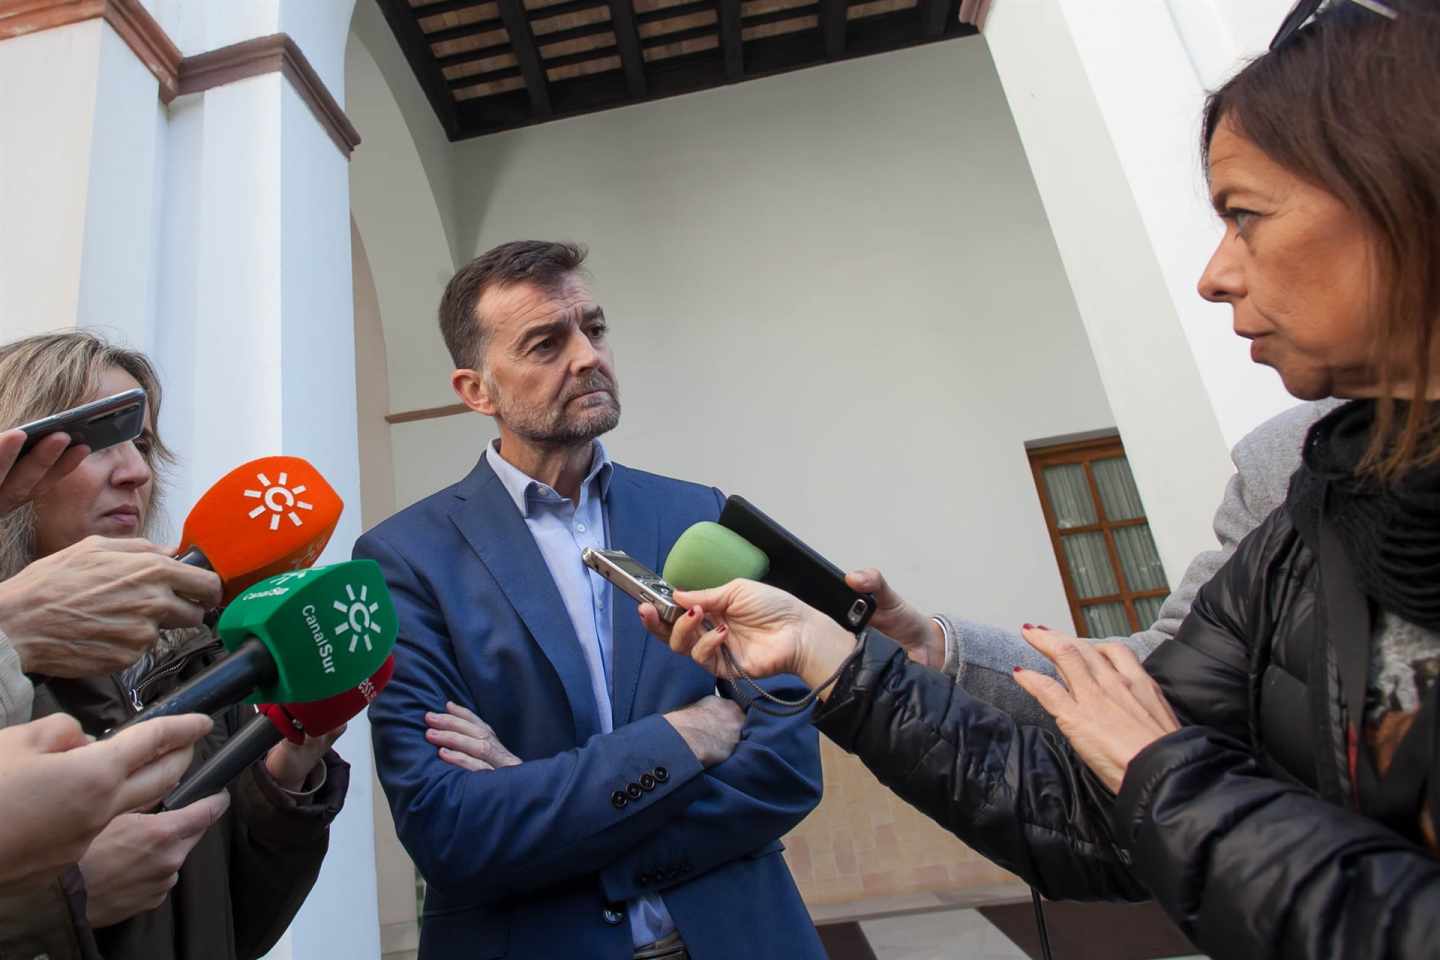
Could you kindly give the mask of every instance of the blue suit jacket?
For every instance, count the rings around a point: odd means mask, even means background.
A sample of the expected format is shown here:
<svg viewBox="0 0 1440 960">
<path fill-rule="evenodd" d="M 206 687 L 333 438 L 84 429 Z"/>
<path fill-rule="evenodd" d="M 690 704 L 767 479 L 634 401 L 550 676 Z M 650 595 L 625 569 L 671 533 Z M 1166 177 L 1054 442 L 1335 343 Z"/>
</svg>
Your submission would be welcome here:
<svg viewBox="0 0 1440 960">
<path fill-rule="evenodd" d="M 370 710 L 377 767 L 401 840 L 428 882 L 420 944 L 420 958 L 630 958 L 630 925 L 617 906 L 643 892 L 659 892 L 695 960 L 825 957 L 782 856 L 779 839 L 816 805 L 822 789 L 817 737 L 806 716 L 781 720 L 751 710 L 741 742 L 728 760 L 705 771 L 662 714 L 714 692 L 713 677 L 645 633 L 634 604 L 618 596 L 613 609 L 613 733 L 601 735 L 587 667 L 558 591 L 523 518 L 484 459 L 466 478 L 382 523 L 357 541 L 355 555 L 380 562 L 401 620 L 396 673 Z M 616 466 L 607 499 L 611 544 L 656 570 L 678 535 L 693 522 L 716 518 L 723 498 L 717 490 Z M 447 699 L 470 707 L 524 763 L 476 774 L 445 764 L 425 738 L 425 711 L 443 711 Z M 802 689 L 790 678 L 780 686 L 793 697 Z M 616 802 L 635 783 L 639 799 Z M 645 773 L 661 783 L 639 790 Z"/>
</svg>

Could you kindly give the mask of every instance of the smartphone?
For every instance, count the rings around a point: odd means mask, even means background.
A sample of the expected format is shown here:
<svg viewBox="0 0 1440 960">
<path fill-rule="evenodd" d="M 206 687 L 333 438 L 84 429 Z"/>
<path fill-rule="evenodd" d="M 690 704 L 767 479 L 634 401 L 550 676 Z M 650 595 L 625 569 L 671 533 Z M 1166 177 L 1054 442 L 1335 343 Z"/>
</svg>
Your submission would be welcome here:
<svg viewBox="0 0 1440 960">
<path fill-rule="evenodd" d="M 146 395 L 144 389 L 137 387 L 19 426 L 27 435 L 21 450 L 21 456 L 25 455 L 43 438 L 57 432 L 69 434 L 71 446 L 86 445 L 94 452 L 137 438 L 144 430 L 146 419 Z"/>
<path fill-rule="evenodd" d="M 671 624 L 676 622 L 684 610 L 673 601 L 673 589 L 660 575 L 620 550 L 596 550 L 592 548 L 584 548 L 581 555 L 582 562 L 639 603 L 649 603 L 653 605 L 664 622 Z"/>
<path fill-rule="evenodd" d="M 874 595 L 858 592 L 849 587 L 841 570 L 742 497 L 733 495 L 726 499 L 718 523 L 735 532 L 764 553 L 771 563 L 763 581 L 785 591 L 827 615 L 852 632 L 858 632 L 868 623 L 876 608 Z"/>
</svg>

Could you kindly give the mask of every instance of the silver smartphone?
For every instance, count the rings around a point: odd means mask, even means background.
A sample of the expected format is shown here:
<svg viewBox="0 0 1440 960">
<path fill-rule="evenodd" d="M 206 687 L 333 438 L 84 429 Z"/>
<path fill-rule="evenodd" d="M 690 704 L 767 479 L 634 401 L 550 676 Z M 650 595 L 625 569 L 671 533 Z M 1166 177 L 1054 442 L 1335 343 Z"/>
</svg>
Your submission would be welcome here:
<svg viewBox="0 0 1440 960">
<path fill-rule="evenodd" d="M 584 548 L 581 554 L 582 562 L 639 603 L 650 603 L 655 607 L 660 616 L 666 623 L 673 624 L 685 611 L 673 601 L 673 589 L 660 575 L 620 550 L 596 550 L 592 548 Z"/>
</svg>

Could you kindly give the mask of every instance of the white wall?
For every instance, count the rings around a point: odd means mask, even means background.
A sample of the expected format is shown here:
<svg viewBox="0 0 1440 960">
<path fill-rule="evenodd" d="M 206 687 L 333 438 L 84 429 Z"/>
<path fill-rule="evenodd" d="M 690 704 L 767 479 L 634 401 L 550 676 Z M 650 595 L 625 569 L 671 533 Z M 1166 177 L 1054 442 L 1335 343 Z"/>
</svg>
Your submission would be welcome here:
<svg viewBox="0 0 1440 960">
<path fill-rule="evenodd" d="M 917 602 L 998 623 L 1068 623 L 1064 598 L 1022 441 L 1103 427 L 1113 423 L 1049 229 L 983 41 L 963 40 L 850 62 L 457 144 L 455 164 L 466 231 L 478 237 L 470 256 L 496 243 L 521 237 L 570 238 L 590 242 L 597 292 L 612 322 L 625 413 L 609 444 L 618 460 L 710 484 L 750 497 L 843 566 L 878 564 Z M 462 477 L 493 432 L 483 417 L 465 416 L 392 426 L 397 500 L 403 504 Z M 393 318 L 386 318 L 392 372 L 443 396 L 450 361 L 435 349 L 398 368 Z M 431 338 L 433 318 L 412 318 L 411 337 Z M 422 387 L 392 380 L 392 396 Z"/>
</svg>

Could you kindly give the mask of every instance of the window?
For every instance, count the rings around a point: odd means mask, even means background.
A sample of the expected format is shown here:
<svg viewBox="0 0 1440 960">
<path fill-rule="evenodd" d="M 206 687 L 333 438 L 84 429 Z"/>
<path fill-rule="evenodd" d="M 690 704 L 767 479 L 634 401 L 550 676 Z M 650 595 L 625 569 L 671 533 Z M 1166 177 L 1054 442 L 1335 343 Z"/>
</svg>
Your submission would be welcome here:
<svg viewBox="0 0 1440 960">
<path fill-rule="evenodd" d="M 1119 436 L 1109 436 L 1033 447 L 1028 451 L 1041 503 L 1066 592 L 1077 636 L 1098 637 L 1123 636 L 1152 625 L 1170 589 Z"/>
</svg>

